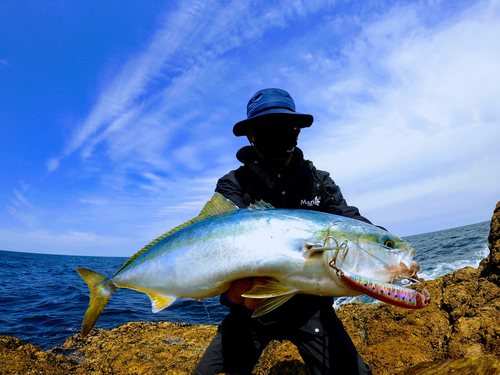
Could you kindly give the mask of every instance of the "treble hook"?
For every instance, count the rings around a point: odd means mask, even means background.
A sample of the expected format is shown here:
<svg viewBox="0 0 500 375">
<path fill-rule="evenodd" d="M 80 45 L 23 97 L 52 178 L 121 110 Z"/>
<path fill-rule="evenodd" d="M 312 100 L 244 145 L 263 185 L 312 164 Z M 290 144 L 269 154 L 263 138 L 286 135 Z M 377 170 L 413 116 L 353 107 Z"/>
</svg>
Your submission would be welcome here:
<svg viewBox="0 0 500 375">
<path fill-rule="evenodd" d="M 415 277 L 416 273 L 415 273 L 410 276 L 405 276 L 397 275 L 393 281 L 392 284 L 396 281 L 403 280 L 407 280 L 410 284 L 407 286 L 406 285 L 403 287 L 408 287 L 408 286 L 413 285 L 423 286 L 422 287 L 422 293 L 424 293 L 430 300 L 430 294 L 428 291 L 419 280 Z"/>
<path fill-rule="evenodd" d="M 331 261 L 329 262 L 329 266 L 333 268 L 337 273 L 342 272 L 336 265 L 337 256 L 338 256 L 340 250 L 346 251 L 345 252 L 344 258 L 349 250 L 349 248 L 347 244 L 348 242 L 349 241 L 345 240 L 339 245 L 338 241 L 332 236 L 327 236 L 325 239 L 324 243 L 324 247 L 329 249 L 336 250 Z M 329 242 L 329 240 L 331 240 L 335 241 L 335 246 L 331 246 L 327 246 L 327 242 Z M 330 245 L 330 243 L 328 243 L 328 245 Z"/>
<path fill-rule="evenodd" d="M 396 275 L 393 280 L 392 283 L 393 283 L 400 280 L 405 280 L 410 284 L 414 284 L 421 285 L 421 283 L 418 279 L 414 277 L 414 274 L 413 274 L 409 276 Z"/>
</svg>

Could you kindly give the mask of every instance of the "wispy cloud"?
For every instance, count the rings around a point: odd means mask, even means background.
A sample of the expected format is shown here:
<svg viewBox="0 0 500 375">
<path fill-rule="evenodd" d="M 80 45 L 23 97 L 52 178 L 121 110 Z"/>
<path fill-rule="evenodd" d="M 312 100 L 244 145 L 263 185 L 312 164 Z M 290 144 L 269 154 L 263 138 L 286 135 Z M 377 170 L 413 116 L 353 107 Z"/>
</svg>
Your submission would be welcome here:
<svg viewBox="0 0 500 375">
<path fill-rule="evenodd" d="M 442 199 L 441 191 L 451 193 L 460 190 L 465 197 L 467 191 L 487 191 L 487 195 L 470 197 L 467 206 L 485 206 L 484 198 L 494 201 L 494 193 L 500 183 L 500 168 L 498 164 L 491 164 L 491 160 L 500 158 L 495 142 L 500 138 L 500 107 L 495 104 L 500 97 L 500 75 L 496 67 L 500 58 L 500 43 L 496 37 L 500 30 L 498 2 L 484 2 L 456 16 L 438 27 L 428 28 L 425 20 L 417 17 L 422 13 L 421 4 L 396 9 L 379 21 L 367 25 L 347 55 L 348 71 L 351 67 L 358 73 L 361 84 L 352 84 L 353 74 L 345 74 L 348 78 L 323 89 L 332 102 L 343 103 L 339 108 L 343 116 L 324 129 L 335 129 L 322 134 L 322 143 L 335 147 L 317 149 L 311 153 L 319 165 L 328 169 L 330 161 L 335 160 L 335 173 L 349 189 L 361 206 L 390 222 L 392 213 L 382 214 L 379 209 L 389 203 L 401 202 L 400 209 L 409 212 L 420 211 L 418 205 L 431 212 L 437 200 Z M 449 201 L 451 206 L 465 203 Z"/>
<path fill-rule="evenodd" d="M 176 11 L 164 17 L 164 26 L 156 32 L 148 46 L 124 64 L 120 71 L 101 92 L 96 104 L 67 145 L 61 158 L 80 150 L 85 157 L 89 157 L 98 144 L 105 143 L 111 158 L 116 158 L 133 156 L 146 163 L 152 163 L 156 167 L 170 164 L 161 155 L 165 147 L 176 148 L 171 142 L 173 135 L 179 127 L 206 118 L 208 114 L 195 111 L 200 101 L 206 101 L 212 88 L 218 87 L 230 73 L 221 63 L 225 53 L 261 36 L 269 29 L 286 26 L 289 19 L 300 16 L 318 8 L 320 3 L 304 5 L 300 2 L 284 5 L 279 2 L 263 7 L 250 3 L 233 1 L 225 5 L 213 1 L 182 1 Z M 57 159 L 53 158 L 47 164 L 49 171 L 54 170 Z M 231 88 L 218 93 L 222 99 L 231 95 Z M 181 150 L 186 150 L 184 145 Z"/>
<path fill-rule="evenodd" d="M 162 233 L 195 216 L 212 193 L 218 178 L 239 164 L 233 155 L 247 140 L 231 136 L 231 125 L 245 117 L 246 102 L 254 92 L 265 87 L 281 87 L 291 92 L 299 111 L 314 114 L 315 125 L 303 131 L 298 144 L 317 167 L 330 171 L 351 204 L 358 205 L 365 216 L 401 235 L 469 222 L 463 211 L 472 212 L 468 220 L 487 219 L 496 186 L 500 186 L 500 155 L 494 143 L 500 136 L 498 100 L 500 96 L 499 45 L 500 6 L 498 1 L 457 2 L 399 2 L 350 4 L 326 1 L 180 1 L 161 18 L 161 27 L 151 31 L 150 42 L 127 59 L 96 96 L 95 103 L 70 134 L 64 147 L 44 164 L 56 193 L 40 197 L 46 186 L 41 182 L 37 194 L 19 189 L 9 204 L 11 216 L 28 227 L 32 243 L 66 244 L 72 253 L 108 250 L 129 255 Z M 413 221 L 423 221 L 416 230 Z M 86 246 L 77 245 L 79 237 Z"/>
<path fill-rule="evenodd" d="M 130 239 L 125 237 L 114 237 L 107 234 L 104 236 L 89 232 L 85 232 L 69 231 L 65 233 L 57 234 L 47 230 L 21 231 L 6 230 L 0 229 L 0 236 L 2 239 L 2 245 L 4 249 L 14 249 L 17 251 L 22 251 L 34 253 L 45 253 L 75 255 L 112 256 L 121 256 L 123 247 L 130 244 Z M 25 239 L 20 245 L 19 238 L 21 236 Z M 90 249 L 98 249 L 93 251 Z"/>
<path fill-rule="evenodd" d="M 46 161 L 46 166 L 48 171 L 51 172 L 55 170 L 59 167 L 59 160 L 56 158 L 51 158 L 47 160 Z"/>
<path fill-rule="evenodd" d="M 22 193 L 17 189 L 13 189 L 13 197 L 11 197 L 10 202 L 6 207 L 7 211 L 11 217 L 13 217 L 16 221 L 29 228 L 35 227 L 39 222 L 40 214 L 40 210 L 30 202 L 28 195 L 29 194 L 28 190 L 29 188 L 23 183 L 21 183 Z"/>
<path fill-rule="evenodd" d="M 17 206 L 25 205 L 30 206 L 29 202 L 28 201 L 19 191 L 15 190 L 14 189 L 14 194 L 16 198 L 16 199 L 13 200 L 13 203 Z"/>
</svg>

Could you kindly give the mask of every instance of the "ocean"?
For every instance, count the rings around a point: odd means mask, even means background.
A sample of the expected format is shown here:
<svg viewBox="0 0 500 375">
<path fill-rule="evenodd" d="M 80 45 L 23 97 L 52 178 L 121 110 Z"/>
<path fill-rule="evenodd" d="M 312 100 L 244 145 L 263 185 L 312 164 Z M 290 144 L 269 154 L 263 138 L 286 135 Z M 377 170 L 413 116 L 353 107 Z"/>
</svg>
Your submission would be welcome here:
<svg viewBox="0 0 500 375">
<path fill-rule="evenodd" d="M 66 338 L 80 331 L 82 320 L 89 303 L 89 292 L 86 284 L 74 270 L 78 267 L 88 268 L 110 277 L 119 269 L 128 258 L 113 257 L 66 256 L 4 251 L 0 251 L 0 335 L 7 335 L 20 338 L 45 350 L 62 345 Z M 416 251 L 415 259 L 420 265 L 419 277 L 430 280 L 467 266 L 477 267 L 480 261 L 488 255 L 488 238 L 490 221 L 462 227 L 418 235 L 405 237 L 414 247 Z M 193 324 L 219 324 L 227 312 L 226 308 L 219 305 L 218 298 L 207 299 L 202 302 L 184 299 L 177 301 L 170 307 L 156 314 L 151 313 L 150 299 L 144 294 L 125 289 L 121 289 L 114 293 L 95 328 L 111 329 L 132 321 L 158 321 L 181 322 Z M 378 303 L 369 297 L 362 296 L 354 298 L 336 298 L 335 306 L 355 300 L 367 303 Z"/>
</svg>

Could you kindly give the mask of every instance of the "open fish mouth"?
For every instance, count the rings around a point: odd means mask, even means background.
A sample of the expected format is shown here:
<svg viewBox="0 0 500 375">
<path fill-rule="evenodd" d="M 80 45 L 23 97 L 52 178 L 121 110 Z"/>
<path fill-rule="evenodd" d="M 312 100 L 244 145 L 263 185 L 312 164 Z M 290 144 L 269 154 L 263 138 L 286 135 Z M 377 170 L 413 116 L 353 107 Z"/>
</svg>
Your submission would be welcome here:
<svg viewBox="0 0 500 375">
<path fill-rule="evenodd" d="M 333 259 L 329 264 L 333 269 L 337 275 L 339 279 L 343 281 L 346 285 L 369 296 L 392 305 L 408 309 L 419 309 L 427 307 L 430 303 L 430 294 L 424 287 L 422 292 L 406 287 L 413 283 L 421 283 L 413 276 L 398 276 L 392 281 L 404 281 L 406 286 L 402 286 L 397 284 L 382 282 L 343 271 L 336 266 Z M 416 262 L 413 263 L 418 266 Z"/>
<path fill-rule="evenodd" d="M 354 259 L 359 261 L 364 260 L 365 266 L 354 265 L 346 259 L 349 252 L 348 240 L 340 244 L 334 238 L 329 239 L 333 255 L 328 264 L 337 276 L 341 280 L 349 287 L 386 303 L 408 309 L 420 309 L 428 306 L 430 302 L 430 295 L 424 287 L 422 292 L 407 287 L 412 284 L 420 284 L 417 278 L 417 273 L 421 267 L 413 259 L 414 251 L 412 247 L 405 244 L 400 250 L 386 252 L 387 260 L 381 255 L 377 257 L 376 252 L 369 251 L 369 245 L 361 246 L 357 243 L 358 252 Z M 355 273 L 356 269 L 360 271 L 370 271 L 366 274 L 376 275 L 383 279 L 389 278 L 386 282 Z M 377 264 L 384 266 L 379 269 L 369 268 Z M 347 266 L 351 264 L 350 270 L 346 270 Z"/>
<path fill-rule="evenodd" d="M 396 244 L 397 248 L 391 248 L 384 246 L 375 241 L 364 241 L 360 239 L 347 239 L 341 242 L 330 235 L 325 241 L 325 246 L 333 252 L 329 253 L 331 257 L 330 266 L 333 264 L 340 269 L 347 272 L 383 282 L 392 282 L 398 278 L 411 277 L 415 277 L 420 268 L 417 262 L 413 260 L 415 251 L 411 245 L 401 240 Z"/>
<path fill-rule="evenodd" d="M 417 273 L 420 269 L 420 267 L 417 262 L 412 260 L 409 267 L 406 263 L 401 262 L 396 266 L 388 266 L 387 270 L 385 270 L 389 273 L 392 273 L 396 275 L 396 277 L 400 276 L 401 277 L 416 277 Z"/>
</svg>

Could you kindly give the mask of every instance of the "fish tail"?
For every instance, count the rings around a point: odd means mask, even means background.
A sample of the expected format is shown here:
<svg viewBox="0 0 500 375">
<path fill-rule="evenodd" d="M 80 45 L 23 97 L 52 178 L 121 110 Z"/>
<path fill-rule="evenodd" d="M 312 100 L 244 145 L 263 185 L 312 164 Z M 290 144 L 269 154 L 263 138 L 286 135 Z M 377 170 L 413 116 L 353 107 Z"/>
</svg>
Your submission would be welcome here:
<svg viewBox="0 0 500 375">
<path fill-rule="evenodd" d="M 81 334 L 82 338 L 85 338 L 95 325 L 106 305 L 111 295 L 117 288 L 109 278 L 96 272 L 83 268 L 77 268 L 77 271 L 88 285 L 90 292 L 90 302 L 83 321 Z"/>
</svg>

